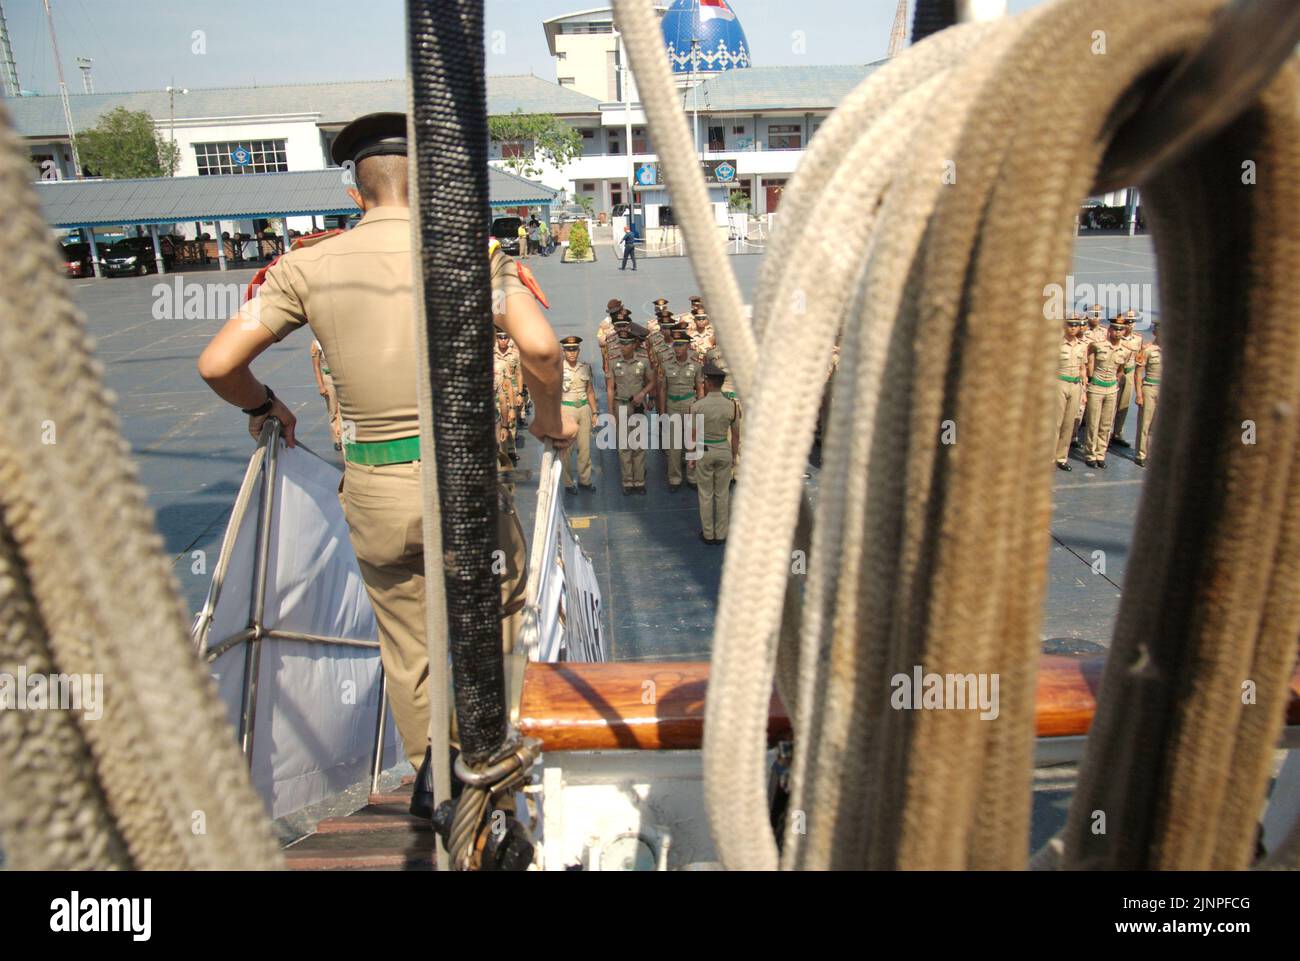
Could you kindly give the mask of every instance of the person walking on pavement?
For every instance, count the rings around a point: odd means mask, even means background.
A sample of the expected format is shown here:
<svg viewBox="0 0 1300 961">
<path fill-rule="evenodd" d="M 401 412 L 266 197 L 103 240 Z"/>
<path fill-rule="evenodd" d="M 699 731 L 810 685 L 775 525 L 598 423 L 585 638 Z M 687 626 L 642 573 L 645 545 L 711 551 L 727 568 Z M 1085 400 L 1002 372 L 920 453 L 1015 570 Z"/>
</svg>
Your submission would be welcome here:
<svg viewBox="0 0 1300 961">
<path fill-rule="evenodd" d="M 630 222 L 625 225 L 622 239 L 623 245 L 623 256 L 620 270 L 625 270 L 630 259 L 633 272 L 637 269 L 635 249 L 638 237 L 636 225 Z"/>
</svg>

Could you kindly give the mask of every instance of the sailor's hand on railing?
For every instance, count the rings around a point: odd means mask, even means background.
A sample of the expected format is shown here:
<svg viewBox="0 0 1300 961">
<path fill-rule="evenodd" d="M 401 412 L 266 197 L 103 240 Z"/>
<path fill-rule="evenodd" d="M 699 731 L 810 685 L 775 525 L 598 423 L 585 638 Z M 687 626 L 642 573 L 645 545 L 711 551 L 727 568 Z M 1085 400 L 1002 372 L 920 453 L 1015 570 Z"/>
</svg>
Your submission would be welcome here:
<svg viewBox="0 0 1300 961">
<path fill-rule="evenodd" d="M 578 430 L 577 422 L 574 416 L 566 410 L 562 408 L 558 425 L 547 423 L 548 419 L 542 417 L 539 412 L 529 427 L 529 432 L 538 439 L 544 442 L 551 441 L 556 451 L 561 452 L 568 448 L 576 438 Z"/>
<path fill-rule="evenodd" d="M 273 400 L 271 409 L 266 414 L 259 416 L 250 416 L 248 426 L 250 435 L 256 440 L 260 439 L 262 428 L 268 418 L 274 417 L 279 420 L 282 426 L 282 435 L 287 447 L 294 447 L 296 443 L 295 439 L 296 417 L 278 397 Z"/>
</svg>

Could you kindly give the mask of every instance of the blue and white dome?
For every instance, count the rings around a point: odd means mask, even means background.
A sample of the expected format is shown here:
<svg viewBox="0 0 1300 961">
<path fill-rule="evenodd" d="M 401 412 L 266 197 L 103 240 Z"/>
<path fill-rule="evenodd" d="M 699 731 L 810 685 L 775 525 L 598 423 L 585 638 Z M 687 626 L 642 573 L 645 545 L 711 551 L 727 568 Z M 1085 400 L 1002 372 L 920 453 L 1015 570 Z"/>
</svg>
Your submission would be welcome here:
<svg viewBox="0 0 1300 961">
<path fill-rule="evenodd" d="M 748 44 L 743 28 L 727 0 L 675 0 L 662 17 L 662 31 L 667 51 L 674 73 L 717 72 L 751 66 Z"/>
</svg>

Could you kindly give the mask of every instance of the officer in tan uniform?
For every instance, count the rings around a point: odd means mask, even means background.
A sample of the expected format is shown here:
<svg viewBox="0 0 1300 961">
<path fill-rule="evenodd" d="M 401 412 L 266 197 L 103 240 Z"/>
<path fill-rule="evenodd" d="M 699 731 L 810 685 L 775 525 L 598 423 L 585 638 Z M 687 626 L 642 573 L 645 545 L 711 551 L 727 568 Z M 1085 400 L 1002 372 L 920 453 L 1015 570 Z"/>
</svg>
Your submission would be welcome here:
<svg viewBox="0 0 1300 961">
<path fill-rule="evenodd" d="M 708 316 L 702 311 L 692 314 L 692 325 L 687 329 L 695 349 L 699 354 L 705 354 L 716 341 L 714 329 L 709 321 Z"/>
<path fill-rule="evenodd" d="M 697 489 L 702 528 L 699 536 L 707 544 L 723 544 L 728 533 L 732 457 L 737 453 L 740 439 L 739 416 L 736 403 L 721 394 L 725 373 L 711 363 L 704 367 L 705 395 L 691 404 L 691 413 L 702 427 L 696 443 L 704 448 L 696 469 Z"/>
<path fill-rule="evenodd" d="M 620 338 L 621 355 L 611 360 L 611 375 L 607 382 L 607 396 L 608 410 L 617 417 L 620 469 L 623 494 L 627 496 L 633 493 L 645 494 L 645 462 L 648 426 L 645 422 L 645 401 L 656 389 L 655 377 L 648 361 L 637 353 L 637 333 L 644 333 L 644 328 L 637 330 L 637 324 Z M 640 439 L 632 436 L 635 422 L 631 419 L 637 415 L 641 417 Z"/>
<path fill-rule="evenodd" d="M 312 339 L 311 354 L 314 375 L 316 380 L 319 394 L 326 400 L 327 416 L 335 450 L 342 450 L 342 421 L 338 403 L 337 393 L 328 361 L 318 340 Z"/>
<path fill-rule="evenodd" d="M 1088 382 L 1087 391 L 1085 460 L 1089 467 L 1104 469 L 1109 440 L 1114 421 L 1119 373 L 1128 361 L 1128 350 L 1121 344 L 1125 329 L 1121 317 L 1111 321 L 1106 341 L 1090 343 L 1087 368 Z"/>
<path fill-rule="evenodd" d="M 675 332 L 673 341 L 672 355 L 663 365 L 660 376 L 661 382 L 660 392 L 666 398 L 666 414 L 676 417 L 683 426 L 680 434 L 669 429 L 673 441 L 667 451 L 667 476 L 669 492 L 676 492 L 684 481 L 685 450 L 678 441 L 686 437 L 686 424 L 693 401 L 703 396 L 702 366 L 690 354 L 690 337 L 684 332 Z"/>
<path fill-rule="evenodd" d="M 1135 463 L 1141 467 L 1145 466 L 1150 444 L 1150 435 L 1157 412 L 1162 372 L 1162 349 L 1159 342 L 1159 323 L 1153 323 L 1152 328 L 1153 341 L 1145 346 L 1137 362 L 1135 399 L 1139 407 L 1139 427 Z"/>
<path fill-rule="evenodd" d="M 1057 468 L 1063 471 L 1072 471 L 1068 461 L 1070 443 L 1074 433 L 1083 381 L 1087 367 L 1088 346 L 1079 338 L 1085 322 L 1081 314 L 1073 311 L 1065 321 L 1063 339 L 1059 347 L 1057 376 L 1058 386 L 1057 424 L 1058 430 L 1055 451 L 1055 461 Z"/>
<path fill-rule="evenodd" d="M 385 113 L 358 118 L 340 132 L 331 149 L 335 163 L 354 162 L 356 186 L 347 192 L 365 213 L 355 228 L 307 248 L 288 252 L 268 270 L 258 296 L 230 319 L 199 357 L 198 372 L 219 396 L 249 414 L 249 432 L 256 438 L 268 416 L 281 421 L 286 446 L 295 446 L 295 414 L 250 372 L 250 363 L 269 346 L 307 324 L 330 360 L 343 418 L 355 425 L 355 437 L 345 445 L 345 468 L 340 497 L 363 580 L 374 609 L 391 708 L 409 760 L 420 767 L 412 799 L 411 813 L 428 817 L 432 804 L 432 780 L 428 762 L 429 713 L 424 580 L 427 568 L 422 539 L 422 506 L 410 213 L 408 204 L 405 114 Z M 507 331 L 520 347 L 525 375 L 533 387 L 536 415 L 530 432 L 564 450 L 576 435 L 576 424 L 561 405 L 562 361 L 558 341 L 510 260 L 498 249 L 491 252 L 492 304 L 504 313 L 482 319 Z M 499 514 L 499 536 L 507 567 L 500 580 L 505 619 L 522 611 L 527 550 L 511 502 Z M 430 577 L 440 574 L 441 558 L 430 558 Z M 513 628 L 503 621 L 503 633 L 510 642 Z"/>
<path fill-rule="evenodd" d="M 1100 323 L 1104 318 L 1104 309 L 1100 304 L 1094 304 L 1087 311 L 1085 315 L 1086 324 L 1080 332 L 1079 339 L 1088 349 L 1093 343 L 1105 342 L 1107 335 L 1107 328 Z M 1085 407 L 1086 401 L 1086 390 L 1080 398 L 1080 405 L 1075 422 L 1076 437 L 1071 445 L 1082 452 L 1085 448 L 1086 434 Z"/>
<path fill-rule="evenodd" d="M 1125 331 L 1121 343 L 1129 353 L 1128 362 L 1120 373 L 1120 382 L 1114 428 L 1112 432 L 1111 445 L 1123 448 L 1130 448 L 1130 444 L 1122 435 L 1128 412 L 1134 398 L 1136 378 L 1134 375 L 1136 362 L 1144 345 L 1144 339 L 1134 331 L 1137 315 L 1135 311 L 1130 309 L 1123 316 Z"/>
<path fill-rule="evenodd" d="M 579 428 L 576 441 L 562 457 L 563 483 L 572 493 L 576 493 L 579 487 L 593 491 L 590 445 L 593 420 L 598 411 L 591 365 L 579 360 L 582 337 L 568 336 L 560 341 L 564 355 L 562 404 L 574 414 Z M 576 448 L 578 480 L 575 484 L 572 472 L 573 453 Z"/>
<path fill-rule="evenodd" d="M 615 326 L 616 319 L 621 315 L 623 308 L 621 300 L 616 298 L 608 300 L 606 316 L 599 323 L 596 336 L 601 356 L 603 374 L 608 377 L 608 362 L 610 355 L 615 352 L 617 337 Z"/>
<path fill-rule="evenodd" d="M 510 350 L 509 334 L 499 329 L 496 333 L 496 346 L 493 352 L 495 388 L 499 397 L 506 406 L 506 423 L 507 435 L 501 445 L 501 451 L 509 460 L 512 466 L 517 465 L 518 457 L 516 450 L 520 403 L 518 394 L 519 376 L 519 365 L 515 355 Z"/>
</svg>

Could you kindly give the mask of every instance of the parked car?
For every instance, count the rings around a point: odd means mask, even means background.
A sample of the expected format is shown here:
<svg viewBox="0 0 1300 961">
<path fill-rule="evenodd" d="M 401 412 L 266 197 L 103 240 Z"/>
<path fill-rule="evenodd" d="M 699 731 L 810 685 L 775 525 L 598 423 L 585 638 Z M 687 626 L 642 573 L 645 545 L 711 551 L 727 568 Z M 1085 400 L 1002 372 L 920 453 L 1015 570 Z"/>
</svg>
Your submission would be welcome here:
<svg viewBox="0 0 1300 961">
<path fill-rule="evenodd" d="M 551 223 L 568 223 L 589 218 L 586 212 L 581 206 L 576 204 L 555 205 L 551 211 Z"/>
<path fill-rule="evenodd" d="M 157 271 L 157 267 L 152 238 L 146 237 L 125 237 L 102 250 L 102 269 L 105 276 L 142 275 Z M 165 270 L 172 271 L 175 265 L 175 251 L 169 237 L 159 237 Z"/>
<path fill-rule="evenodd" d="M 59 255 L 64 265 L 65 273 L 70 277 L 94 277 L 93 260 L 89 244 L 84 242 L 72 242 L 59 245 Z"/>
<path fill-rule="evenodd" d="M 499 240 L 504 253 L 514 256 L 520 256 L 518 229 L 523 222 L 520 217 L 500 217 L 493 220 L 490 230 L 491 236 Z"/>
</svg>

